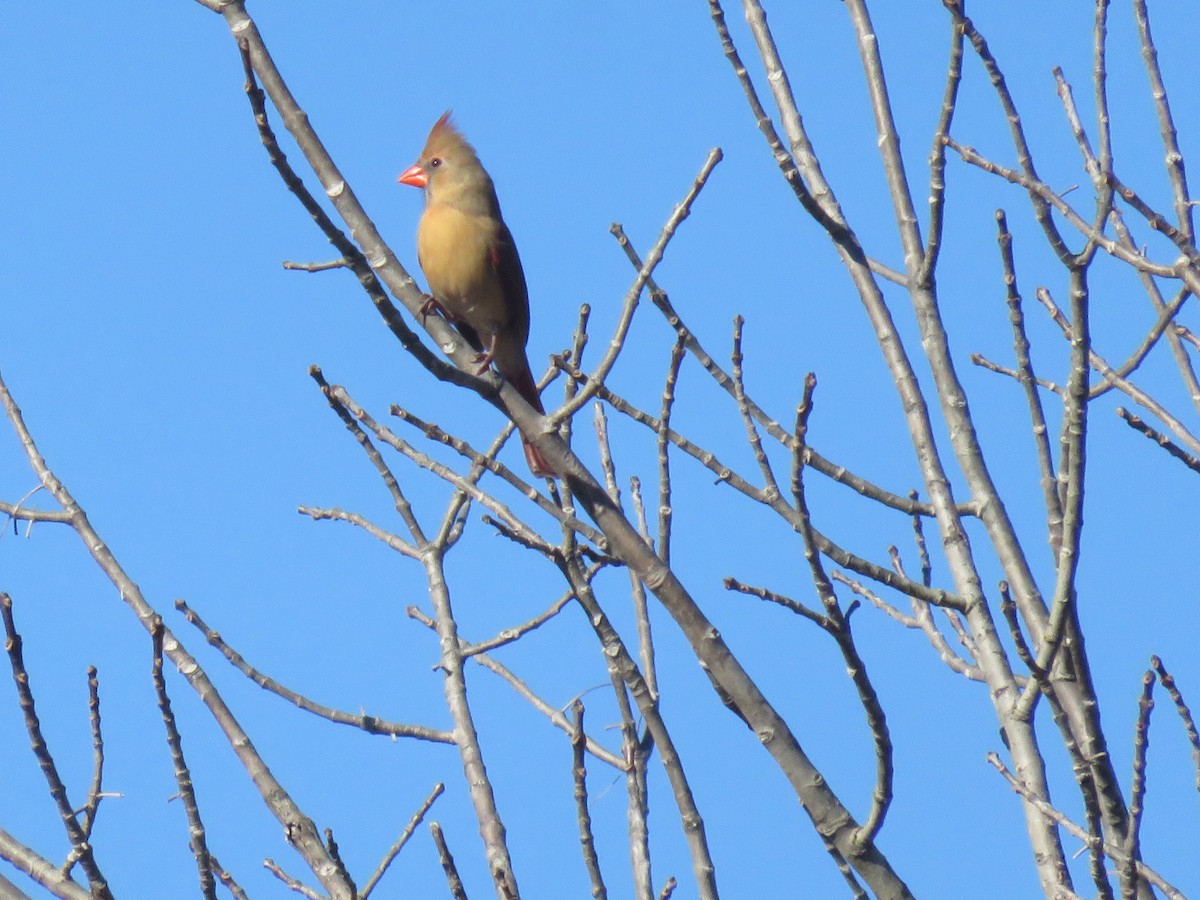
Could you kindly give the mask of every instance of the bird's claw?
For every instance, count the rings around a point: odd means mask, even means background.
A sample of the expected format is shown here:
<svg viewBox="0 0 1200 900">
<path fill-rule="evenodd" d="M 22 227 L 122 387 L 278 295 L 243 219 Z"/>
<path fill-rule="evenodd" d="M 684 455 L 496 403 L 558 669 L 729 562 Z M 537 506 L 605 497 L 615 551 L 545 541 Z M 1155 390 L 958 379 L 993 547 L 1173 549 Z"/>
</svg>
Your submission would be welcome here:
<svg viewBox="0 0 1200 900">
<path fill-rule="evenodd" d="M 418 310 L 423 325 L 427 318 L 431 313 L 435 313 L 451 323 L 453 320 L 442 304 L 433 295 L 426 295 L 426 298 Z"/>
<path fill-rule="evenodd" d="M 486 348 L 477 355 L 474 361 L 479 367 L 476 374 L 481 375 L 487 372 L 493 361 L 495 355 L 497 335 L 493 334 L 487 343 Z"/>
<path fill-rule="evenodd" d="M 473 361 L 479 366 L 476 373 L 478 375 L 482 375 L 488 372 L 494 357 L 493 350 L 489 350 L 480 352 Z"/>
</svg>

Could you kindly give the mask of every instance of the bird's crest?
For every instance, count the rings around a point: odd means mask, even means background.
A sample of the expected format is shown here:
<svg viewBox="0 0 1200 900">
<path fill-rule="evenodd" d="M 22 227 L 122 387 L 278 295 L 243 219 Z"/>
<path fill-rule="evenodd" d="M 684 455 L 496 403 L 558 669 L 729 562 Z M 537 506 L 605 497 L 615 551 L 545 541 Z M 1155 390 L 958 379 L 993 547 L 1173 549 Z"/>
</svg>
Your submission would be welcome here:
<svg viewBox="0 0 1200 900">
<path fill-rule="evenodd" d="M 474 150 L 452 121 L 452 110 L 447 110 L 435 123 L 430 132 L 422 156 L 427 157 L 444 155 L 449 151 L 460 148 L 468 149 L 474 156 Z"/>
</svg>

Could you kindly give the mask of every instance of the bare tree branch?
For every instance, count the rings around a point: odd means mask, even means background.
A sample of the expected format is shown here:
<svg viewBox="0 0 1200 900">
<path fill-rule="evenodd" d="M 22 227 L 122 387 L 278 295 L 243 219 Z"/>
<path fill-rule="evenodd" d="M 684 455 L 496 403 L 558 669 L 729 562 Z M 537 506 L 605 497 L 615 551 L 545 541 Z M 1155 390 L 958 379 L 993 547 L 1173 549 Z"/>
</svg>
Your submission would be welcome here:
<svg viewBox="0 0 1200 900">
<path fill-rule="evenodd" d="M 88 838 L 69 802 L 66 788 L 44 737 L 24 661 L 22 639 L 15 626 L 11 599 L 7 593 L 0 593 L 0 612 L 6 636 L 5 649 L 9 659 L 26 730 L 29 736 L 32 751 L 47 782 L 51 797 L 57 808 L 68 838 L 89 882 L 92 894 L 100 900 L 112 900 L 112 894 L 96 860 Z"/>
<path fill-rule="evenodd" d="M 361 900 L 369 900 L 370 894 L 378 884 L 394 860 L 406 844 L 433 804 L 444 791 L 444 784 L 438 783 L 411 818 L 401 834 L 387 852 L 374 872 L 366 882 L 360 894 Z"/>
<path fill-rule="evenodd" d="M 330 894 L 338 900 L 349 900 L 350 890 L 331 868 L 327 853 L 312 822 L 292 800 L 285 788 L 274 777 L 256 750 L 252 742 L 201 667 L 169 630 L 165 628 L 163 640 L 164 653 L 184 676 L 211 713 L 253 781 L 268 808 L 284 827 L 286 834 Z M 95 562 L 118 590 L 122 600 L 131 608 L 144 628 L 151 632 L 159 616 L 145 599 L 136 583 L 128 576 L 104 541 L 91 525 L 86 513 L 45 462 L 25 424 L 20 409 L 0 377 L 0 403 L 13 426 L 30 464 L 40 481 L 70 517 L 72 527 Z"/>
<path fill-rule="evenodd" d="M 445 839 L 441 826 L 435 822 L 430 822 L 430 828 L 447 880 L 450 896 L 457 900 L 467 900 L 467 896 L 456 866 Z"/>
<path fill-rule="evenodd" d="M 583 856 L 591 884 L 591 895 L 598 900 L 608 897 L 597 855 L 588 804 L 585 761 L 585 737 L 583 728 L 584 708 L 582 702 L 576 698 L 572 705 L 574 721 L 571 737 L 571 744 L 573 752 L 573 769 L 574 790 Z"/>
<path fill-rule="evenodd" d="M 174 767 L 174 773 L 184 805 L 189 826 L 190 844 L 197 866 L 201 893 L 207 900 L 215 900 L 216 889 L 204 826 L 196 799 L 193 780 L 183 752 L 182 742 L 163 676 L 163 658 L 162 651 L 163 627 L 160 619 L 152 631 L 153 655 L 152 676 L 158 705 L 163 721 Z"/>
<path fill-rule="evenodd" d="M 0 857 L 27 875 L 56 897 L 66 900 L 94 900 L 95 895 L 90 891 L 76 884 L 53 863 L 19 841 L 6 831 L 0 828 Z"/>
</svg>

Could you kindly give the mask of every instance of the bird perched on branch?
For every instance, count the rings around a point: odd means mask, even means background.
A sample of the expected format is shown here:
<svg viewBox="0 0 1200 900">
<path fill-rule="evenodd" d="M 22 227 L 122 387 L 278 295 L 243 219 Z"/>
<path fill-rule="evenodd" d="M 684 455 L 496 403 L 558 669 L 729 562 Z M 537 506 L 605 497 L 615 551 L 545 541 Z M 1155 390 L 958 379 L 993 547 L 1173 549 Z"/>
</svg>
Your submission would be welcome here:
<svg viewBox="0 0 1200 900">
<path fill-rule="evenodd" d="M 424 189 L 426 204 L 417 231 L 418 259 L 433 298 L 427 307 L 442 312 L 479 354 L 480 374 L 492 364 L 536 411 L 545 413 L 525 352 L 530 323 L 528 292 L 516 244 L 503 219 L 493 183 L 471 146 L 453 124 L 448 111 L 435 123 L 416 163 L 399 175 L 398 182 Z M 543 455 L 522 435 L 525 457 L 533 474 L 540 478 L 554 475 Z"/>
</svg>

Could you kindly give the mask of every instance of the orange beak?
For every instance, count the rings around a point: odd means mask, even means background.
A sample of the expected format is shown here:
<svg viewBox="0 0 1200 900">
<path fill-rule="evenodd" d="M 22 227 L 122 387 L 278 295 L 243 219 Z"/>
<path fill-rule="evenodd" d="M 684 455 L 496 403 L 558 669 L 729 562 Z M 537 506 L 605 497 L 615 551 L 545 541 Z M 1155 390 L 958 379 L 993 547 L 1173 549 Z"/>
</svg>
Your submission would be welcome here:
<svg viewBox="0 0 1200 900">
<path fill-rule="evenodd" d="M 415 164 L 404 171 L 398 178 L 398 182 L 404 184 L 419 188 L 425 188 L 428 183 L 428 175 L 421 165 Z"/>
</svg>

